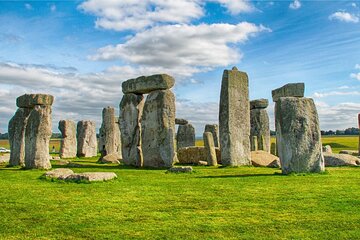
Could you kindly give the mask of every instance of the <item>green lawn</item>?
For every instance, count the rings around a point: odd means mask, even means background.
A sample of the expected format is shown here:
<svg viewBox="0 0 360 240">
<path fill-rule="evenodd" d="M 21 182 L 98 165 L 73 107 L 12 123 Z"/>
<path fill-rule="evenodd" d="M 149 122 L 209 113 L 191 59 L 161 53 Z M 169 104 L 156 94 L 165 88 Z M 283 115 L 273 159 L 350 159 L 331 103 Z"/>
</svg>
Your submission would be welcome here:
<svg viewBox="0 0 360 240">
<path fill-rule="evenodd" d="M 43 172 L 38 170 L 24 170 L 0 167 L 0 239 L 360 239 L 360 168 L 329 168 L 327 174 L 320 174 L 297 176 L 284 176 L 276 174 L 281 170 L 263 168 L 245 167 L 235 168 L 195 167 L 195 174 L 166 174 L 164 170 L 149 170 L 110 165 L 98 165 L 94 160 L 77 160 L 83 167 L 71 168 L 77 172 L 90 171 L 115 171 L 119 178 L 111 182 L 85 184 L 53 182 L 39 179 Z"/>
</svg>

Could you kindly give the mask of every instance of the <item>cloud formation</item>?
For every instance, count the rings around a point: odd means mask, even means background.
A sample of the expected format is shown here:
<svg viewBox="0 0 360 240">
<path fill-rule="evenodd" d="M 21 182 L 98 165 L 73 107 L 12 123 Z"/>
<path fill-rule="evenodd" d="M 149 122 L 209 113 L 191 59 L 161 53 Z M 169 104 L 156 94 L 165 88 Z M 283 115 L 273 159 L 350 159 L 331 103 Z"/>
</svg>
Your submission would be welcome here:
<svg viewBox="0 0 360 240">
<path fill-rule="evenodd" d="M 355 15 L 344 11 L 339 11 L 330 15 L 329 18 L 331 20 L 337 20 L 343 22 L 354 23 L 358 23 L 360 18 Z"/>
<path fill-rule="evenodd" d="M 290 3 L 289 8 L 295 10 L 301 8 L 302 5 L 300 1 L 298 0 L 294 0 L 294 2 Z"/>
<path fill-rule="evenodd" d="M 114 0 L 87 0 L 79 5 L 78 8 L 86 13 L 94 15 L 98 17 L 95 23 L 96 27 L 118 31 L 131 30 L 140 30 L 160 24 L 185 24 L 189 23 L 193 20 L 202 17 L 204 14 L 204 5 L 208 2 L 216 2 L 227 8 L 230 13 L 234 15 L 244 12 L 250 12 L 254 10 L 254 8 L 248 0 L 208 0 L 204 1 L 198 0 L 175 0 L 171 1 L 163 0 L 122 1 Z"/>
<path fill-rule="evenodd" d="M 195 73 L 207 71 L 215 67 L 221 67 L 236 63 L 240 60 L 242 56 L 241 52 L 230 45 L 233 44 L 243 43 L 249 40 L 249 38 L 261 32 L 271 30 L 261 25 L 259 26 L 247 22 L 243 22 L 236 25 L 228 24 L 217 24 L 183 25 L 174 25 L 160 26 L 138 33 L 133 37 L 124 43 L 113 46 L 109 45 L 99 49 L 96 54 L 89 58 L 93 60 L 121 60 L 130 64 L 135 64 L 149 69 L 150 71 L 155 69 L 168 72 L 176 76 L 183 77 L 188 77 Z"/>
</svg>

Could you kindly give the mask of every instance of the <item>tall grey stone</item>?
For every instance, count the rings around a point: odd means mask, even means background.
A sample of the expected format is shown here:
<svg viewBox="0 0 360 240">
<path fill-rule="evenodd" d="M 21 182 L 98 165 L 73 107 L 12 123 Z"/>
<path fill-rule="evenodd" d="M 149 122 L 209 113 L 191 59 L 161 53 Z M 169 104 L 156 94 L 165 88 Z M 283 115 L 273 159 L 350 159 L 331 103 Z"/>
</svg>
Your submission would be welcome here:
<svg viewBox="0 0 360 240">
<path fill-rule="evenodd" d="M 220 146 L 219 139 L 219 126 L 216 124 L 207 124 L 206 123 L 204 132 L 211 132 L 214 139 L 214 141 L 215 147 L 219 147 Z"/>
<path fill-rule="evenodd" d="M 283 86 L 272 91 L 272 97 L 274 102 L 276 102 L 282 97 L 304 97 L 304 93 L 305 87 L 304 83 L 290 83 Z"/>
<path fill-rule="evenodd" d="M 248 84 L 248 77 L 246 73 L 238 71 L 236 67 L 231 70 L 224 70 L 222 81 L 220 98 L 219 121 L 220 144 L 221 148 L 221 161 L 223 165 L 229 165 L 233 166 L 244 165 L 251 165 L 250 144 L 250 110 Z"/>
<path fill-rule="evenodd" d="M 156 90 L 165 90 L 169 89 L 174 86 L 175 81 L 174 78 L 169 75 L 165 74 L 155 74 L 157 75 L 146 76 L 142 76 L 135 79 L 130 79 L 122 83 L 122 90 L 125 94 L 129 93 L 142 94 L 146 94 Z"/>
<path fill-rule="evenodd" d="M 195 128 L 190 124 L 186 124 L 184 125 L 179 125 L 176 137 L 177 149 L 183 148 L 184 147 L 195 146 Z"/>
<path fill-rule="evenodd" d="M 118 159 L 122 159 L 121 153 L 121 149 L 120 130 L 119 126 L 118 119 L 115 115 L 115 109 L 112 107 L 107 107 L 103 109 L 102 114 L 102 123 L 99 133 L 100 131 L 99 146 L 99 151 L 101 152 L 102 156 L 103 157 L 109 154 L 116 155 Z"/>
<path fill-rule="evenodd" d="M 25 141 L 25 168 L 32 169 L 30 168 L 43 169 L 50 169 L 51 167 L 49 151 L 49 144 L 52 133 L 52 127 L 51 106 L 47 105 L 35 105 L 30 114 L 26 128 Z"/>
<path fill-rule="evenodd" d="M 9 122 L 8 127 L 9 140 L 10 148 L 10 155 L 9 166 L 25 166 L 25 132 L 29 115 L 30 115 L 31 109 L 27 108 L 19 108 Z"/>
<path fill-rule="evenodd" d="M 262 150 L 268 152 L 270 152 L 270 134 L 269 117 L 267 112 L 265 108 L 255 108 L 250 111 L 250 116 L 251 128 L 250 135 L 252 136 L 256 136 L 257 138 L 257 142 L 258 150 Z"/>
<path fill-rule="evenodd" d="M 124 94 L 119 106 L 120 110 L 120 116 L 119 118 L 121 134 L 122 154 L 123 163 L 127 165 L 131 165 L 141 167 L 143 164 L 143 158 L 141 146 L 141 120 L 143 112 L 144 103 L 144 99 L 143 95 L 138 95 L 130 93 L 128 94 Z"/>
<path fill-rule="evenodd" d="M 97 156 L 97 144 L 96 129 L 95 122 L 91 121 L 86 121 L 82 120 L 84 121 L 79 121 L 77 124 L 77 156 L 80 157 L 92 157 Z"/>
<path fill-rule="evenodd" d="M 281 97 L 276 103 L 275 112 L 277 147 L 281 163 L 283 174 L 309 172 L 320 172 L 324 171 L 324 160 L 322 152 L 321 136 L 317 111 L 313 100 L 309 98 Z"/>
<path fill-rule="evenodd" d="M 158 90 L 150 93 L 147 97 L 144 108 L 141 125 L 142 131 L 142 145 L 144 166 L 151 167 L 170 167 L 177 161 L 174 147 L 175 143 L 175 95 L 169 90 Z"/>
<path fill-rule="evenodd" d="M 63 158 L 75 158 L 77 154 L 77 147 L 76 128 L 76 124 L 74 121 L 70 120 L 60 120 L 58 125 L 58 129 L 59 129 L 62 135 L 60 150 L 60 157 Z"/>
<path fill-rule="evenodd" d="M 211 132 L 204 132 L 203 136 L 204 144 L 207 156 L 207 164 L 210 166 L 216 166 L 217 164 L 217 159 L 216 152 L 215 148 L 214 139 Z"/>
</svg>

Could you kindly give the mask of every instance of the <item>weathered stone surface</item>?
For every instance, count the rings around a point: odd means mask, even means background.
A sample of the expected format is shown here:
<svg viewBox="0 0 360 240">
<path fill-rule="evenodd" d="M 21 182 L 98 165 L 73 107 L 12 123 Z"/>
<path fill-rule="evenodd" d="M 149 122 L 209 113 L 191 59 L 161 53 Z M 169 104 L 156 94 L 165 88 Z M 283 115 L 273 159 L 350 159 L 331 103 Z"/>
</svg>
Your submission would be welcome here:
<svg viewBox="0 0 360 240">
<path fill-rule="evenodd" d="M 188 121 L 184 119 L 175 118 L 175 124 L 181 125 L 185 125 L 188 124 Z"/>
<path fill-rule="evenodd" d="M 194 146 L 195 146 L 195 128 L 190 124 L 186 124 L 184 125 L 180 125 L 178 126 L 178 130 L 176 135 L 176 139 L 177 149 L 185 147 Z"/>
<path fill-rule="evenodd" d="M 186 173 L 193 172 L 193 168 L 190 166 L 184 166 L 180 167 L 170 167 L 172 168 L 168 169 L 168 172 L 181 173 Z"/>
<path fill-rule="evenodd" d="M 331 166 L 335 167 L 338 166 L 360 166 L 360 159 L 357 157 L 346 154 L 338 154 L 328 153 L 324 153 L 325 165 L 326 167 Z"/>
<path fill-rule="evenodd" d="M 100 181 L 106 181 L 114 179 L 118 178 L 117 177 L 117 175 L 115 173 L 111 172 L 85 172 L 83 173 L 73 174 L 68 176 L 63 180 L 68 181 L 87 181 L 91 182 Z"/>
<path fill-rule="evenodd" d="M 277 150 L 276 143 L 272 142 L 274 143 L 271 143 L 271 149 L 270 153 L 273 155 L 277 156 Z"/>
<path fill-rule="evenodd" d="M 265 151 L 260 150 L 258 151 L 252 151 L 251 153 L 251 157 L 252 165 L 256 167 L 268 167 L 279 168 L 280 166 L 280 159 L 276 156 L 273 155 Z"/>
<path fill-rule="evenodd" d="M 77 124 L 77 156 L 80 157 L 90 157 L 97 156 L 97 144 L 96 131 L 95 122 L 91 121 L 86 121 L 82 120 L 84 121 L 79 121 Z"/>
<path fill-rule="evenodd" d="M 206 161 L 199 161 L 197 164 L 197 165 L 202 166 L 207 166 L 208 164 L 208 162 Z"/>
<path fill-rule="evenodd" d="M 323 154 L 324 153 L 332 153 L 332 149 L 330 145 L 326 145 L 322 147 Z"/>
<path fill-rule="evenodd" d="M 144 108 L 141 125 L 142 133 L 142 142 L 143 160 L 144 166 L 151 167 L 170 167 L 177 161 L 174 146 L 175 148 L 175 95 L 169 90 L 159 90 L 150 93 L 147 97 Z"/>
<path fill-rule="evenodd" d="M 250 111 L 250 116 L 251 128 L 250 135 L 252 136 L 256 136 L 257 138 L 257 144 L 258 150 L 263 150 L 267 152 L 270 152 L 270 130 L 269 117 L 267 112 L 266 109 L 254 109 Z"/>
<path fill-rule="evenodd" d="M 248 77 L 246 73 L 238 71 L 235 67 L 231 70 L 224 70 L 222 81 L 220 101 L 219 120 L 220 125 L 219 127 L 222 164 L 235 166 L 242 165 L 251 165 L 250 146 L 250 110 L 248 86 Z"/>
<path fill-rule="evenodd" d="M 360 132 L 359 133 L 358 148 L 358 154 L 360 157 Z M 358 127 L 360 131 L 360 114 L 360 112 L 358 115 Z"/>
<path fill-rule="evenodd" d="M 58 125 L 58 129 L 59 129 L 62 135 L 60 150 L 60 157 L 63 158 L 75 158 L 77 153 L 77 147 L 76 128 L 76 124 L 74 121 L 70 120 L 60 120 Z"/>
<path fill-rule="evenodd" d="M 278 102 L 281 97 L 304 97 L 304 93 L 305 87 L 304 83 L 290 83 L 283 86 L 272 91 L 272 97 L 274 102 Z"/>
<path fill-rule="evenodd" d="M 157 75 L 147 76 L 142 76 L 135 79 L 130 79 L 122 83 L 122 90 L 125 94 L 129 93 L 142 94 L 146 94 L 156 90 L 166 90 L 171 88 L 174 86 L 175 82 L 174 78 L 169 75 L 165 74 L 155 74 Z"/>
<path fill-rule="evenodd" d="M 115 116 L 115 109 L 112 107 L 107 107 L 103 109 L 102 116 L 102 123 L 99 133 L 100 131 L 99 146 L 99 150 L 102 156 L 102 157 L 107 155 L 109 154 L 113 154 L 117 155 L 117 158 L 120 159 L 122 158 L 121 151 L 120 128 L 118 123 L 118 119 Z"/>
<path fill-rule="evenodd" d="M 216 150 L 215 149 L 214 139 L 211 132 L 204 132 L 203 137 L 203 138 L 205 149 L 207 156 L 206 160 L 208 165 L 211 166 L 216 166 L 217 164 Z"/>
<path fill-rule="evenodd" d="M 122 160 L 124 164 L 129 165 L 141 167 L 143 164 L 143 158 L 141 146 L 141 120 L 143 112 L 144 102 L 144 98 L 142 95 L 130 94 L 125 94 L 124 95 L 120 103 L 120 117 L 119 117 L 121 133 L 122 153 Z"/>
<path fill-rule="evenodd" d="M 251 151 L 257 151 L 258 149 L 258 141 L 257 136 L 252 136 L 250 137 L 251 143 Z"/>
<path fill-rule="evenodd" d="M 5 163 L 9 163 L 10 159 L 10 154 L 3 154 L 5 155 L 0 155 L 0 164 Z"/>
<path fill-rule="evenodd" d="M 258 99 L 250 101 L 250 110 L 255 109 L 264 109 L 268 107 L 269 103 L 268 104 L 268 99 Z"/>
<path fill-rule="evenodd" d="M 275 114 L 276 118 L 277 146 L 278 152 L 281 162 L 282 170 L 283 174 L 308 172 L 320 172 L 324 171 L 324 160 L 322 152 L 321 136 L 317 111 L 313 100 L 308 98 L 283 97 L 276 103 Z"/>
<path fill-rule="evenodd" d="M 59 168 L 51 171 L 46 172 L 44 175 L 44 176 L 49 178 L 60 179 L 58 178 L 64 179 L 73 174 L 75 173 L 70 169 L 66 168 Z"/>
<path fill-rule="evenodd" d="M 53 104 L 54 98 L 52 95 L 42 94 L 24 94 L 16 99 L 16 103 L 17 107 L 22 108 L 32 108 L 36 106 L 37 105 L 41 105 L 50 106 Z"/>
<path fill-rule="evenodd" d="M 51 112 L 52 114 L 51 106 L 45 105 L 36 105 L 32 110 L 30 114 L 26 128 L 25 135 L 25 168 L 32 169 L 30 168 L 43 169 L 50 169 L 51 167 L 49 151 L 49 144 L 52 133 L 52 119 Z"/>
<path fill-rule="evenodd" d="M 9 122 L 8 127 L 9 140 L 10 148 L 10 155 L 9 166 L 25 166 L 25 133 L 28 120 L 30 115 L 31 109 L 25 108 L 19 108 Z"/>
<path fill-rule="evenodd" d="M 120 159 L 118 155 L 118 153 L 114 152 L 116 153 L 108 154 L 100 158 L 99 161 L 101 163 L 111 163 L 118 164 L 120 163 Z"/>
<path fill-rule="evenodd" d="M 207 154 L 206 150 L 204 146 L 195 146 L 191 147 L 187 147 L 179 149 L 178 148 L 177 154 L 177 158 L 180 164 L 196 164 L 200 161 L 206 161 L 207 159 Z M 216 157 L 218 161 L 218 163 L 220 163 L 221 157 L 220 149 L 219 148 L 215 148 L 216 153 Z"/>
<path fill-rule="evenodd" d="M 342 150 L 338 152 L 341 154 L 345 154 L 357 156 L 358 155 L 358 151 L 352 150 Z"/>
<path fill-rule="evenodd" d="M 214 139 L 215 148 L 216 147 L 220 147 L 219 138 L 219 126 L 216 124 L 207 124 L 206 123 L 204 132 L 211 132 Z"/>
</svg>

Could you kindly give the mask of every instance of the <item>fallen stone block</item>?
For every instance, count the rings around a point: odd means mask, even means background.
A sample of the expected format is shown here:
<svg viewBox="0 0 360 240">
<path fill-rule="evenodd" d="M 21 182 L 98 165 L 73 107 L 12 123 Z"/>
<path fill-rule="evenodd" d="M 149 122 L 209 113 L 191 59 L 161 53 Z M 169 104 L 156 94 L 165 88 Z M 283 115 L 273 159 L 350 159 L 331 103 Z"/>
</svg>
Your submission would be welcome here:
<svg viewBox="0 0 360 240">
<path fill-rule="evenodd" d="M 168 168 L 168 172 L 179 173 L 186 173 L 193 172 L 193 168 L 190 166 L 184 166 L 180 167 L 173 167 L 169 169 Z"/>
</svg>

